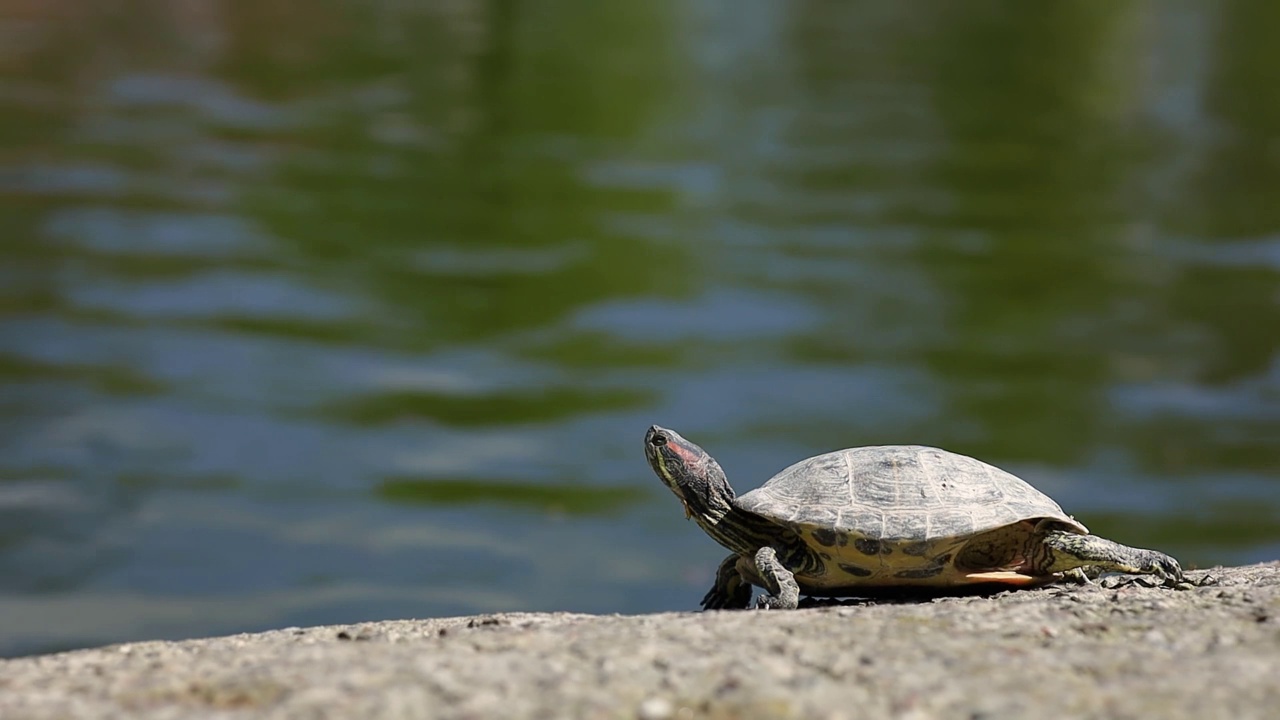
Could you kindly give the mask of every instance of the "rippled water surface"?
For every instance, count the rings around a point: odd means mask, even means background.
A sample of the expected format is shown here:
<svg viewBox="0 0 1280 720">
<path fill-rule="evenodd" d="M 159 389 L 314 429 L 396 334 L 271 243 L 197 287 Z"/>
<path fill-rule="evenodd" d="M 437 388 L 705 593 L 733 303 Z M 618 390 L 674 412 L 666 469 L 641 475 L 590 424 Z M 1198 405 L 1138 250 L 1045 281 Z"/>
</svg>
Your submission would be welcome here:
<svg viewBox="0 0 1280 720">
<path fill-rule="evenodd" d="M 128 639 L 193 636 L 293 625 L 524 609 L 632 613 L 695 608 L 723 552 L 692 523 L 645 465 L 640 440 L 651 422 L 676 428 L 715 454 L 741 492 L 804 456 L 851 445 L 921 442 L 975 455 L 1026 477 L 1100 534 L 1169 551 L 1191 566 L 1280 557 L 1280 94 L 1276 93 L 1280 7 L 1257 3 L 995 3 L 961 10 L 948 3 L 665 1 L 123 2 L 6 4 L 0 11 L 0 212 L 0 655 L 36 652 Z"/>
</svg>

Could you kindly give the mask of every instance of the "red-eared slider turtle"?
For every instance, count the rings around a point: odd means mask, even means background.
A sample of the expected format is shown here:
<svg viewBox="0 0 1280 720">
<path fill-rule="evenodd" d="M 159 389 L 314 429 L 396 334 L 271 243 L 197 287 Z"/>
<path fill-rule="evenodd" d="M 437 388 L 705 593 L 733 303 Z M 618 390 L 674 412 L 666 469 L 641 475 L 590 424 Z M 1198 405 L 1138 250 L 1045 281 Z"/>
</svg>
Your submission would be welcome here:
<svg viewBox="0 0 1280 720">
<path fill-rule="evenodd" d="M 941 588 L 979 583 L 1039 584 L 1083 568 L 1128 573 L 1145 573 L 1181 583 L 1183 573 L 1176 559 L 1157 551 L 1131 548 L 1091 534 L 1052 500 L 1016 476 L 969 457 L 925 446 L 880 446 L 848 449 L 807 458 L 780 472 L 757 489 L 737 498 L 718 463 L 703 449 L 670 430 L 653 425 L 645 435 L 645 455 L 657 475 L 681 501 L 687 514 L 710 536 L 733 553 L 719 566 L 715 583 L 701 603 L 705 609 L 749 607 L 754 583 L 768 590 L 756 603 L 757 608 L 796 608 L 800 594 L 828 597 L 855 595 L 868 589 L 909 586 Z"/>
</svg>

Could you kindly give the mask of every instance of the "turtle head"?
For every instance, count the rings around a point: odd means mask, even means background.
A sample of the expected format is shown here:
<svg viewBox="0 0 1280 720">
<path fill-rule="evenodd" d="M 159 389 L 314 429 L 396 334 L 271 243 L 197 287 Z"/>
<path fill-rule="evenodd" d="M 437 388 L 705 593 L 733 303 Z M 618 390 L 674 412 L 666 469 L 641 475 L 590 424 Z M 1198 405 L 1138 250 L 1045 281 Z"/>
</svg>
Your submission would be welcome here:
<svg viewBox="0 0 1280 720">
<path fill-rule="evenodd" d="M 713 513 L 722 516 L 735 496 L 721 467 L 705 450 L 675 432 L 655 425 L 649 428 L 645 436 L 645 453 L 650 466 L 662 481 L 682 502 L 687 517 L 703 518 Z"/>
</svg>

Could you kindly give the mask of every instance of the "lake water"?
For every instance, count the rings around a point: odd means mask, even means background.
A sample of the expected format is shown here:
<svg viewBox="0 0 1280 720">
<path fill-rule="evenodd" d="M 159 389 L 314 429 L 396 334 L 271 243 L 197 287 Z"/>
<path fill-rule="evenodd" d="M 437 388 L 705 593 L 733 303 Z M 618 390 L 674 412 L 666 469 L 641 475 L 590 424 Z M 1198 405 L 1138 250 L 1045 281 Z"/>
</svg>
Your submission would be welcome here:
<svg viewBox="0 0 1280 720">
<path fill-rule="evenodd" d="M 0 21 L 0 212 L 0 656 L 134 639 L 177 638 L 299 625 L 524 609 L 634 613 L 695 608 L 724 552 L 692 524 L 645 464 L 641 438 L 651 422 L 677 429 L 715 454 L 741 492 L 804 456 L 852 445 L 920 442 L 974 455 L 1024 476 L 1101 535 L 1173 553 L 1189 567 L 1280 558 L 1280 201 L 1280 3 L 926 3 L 624 0 L 145 3 L 8 4 Z"/>
</svg>

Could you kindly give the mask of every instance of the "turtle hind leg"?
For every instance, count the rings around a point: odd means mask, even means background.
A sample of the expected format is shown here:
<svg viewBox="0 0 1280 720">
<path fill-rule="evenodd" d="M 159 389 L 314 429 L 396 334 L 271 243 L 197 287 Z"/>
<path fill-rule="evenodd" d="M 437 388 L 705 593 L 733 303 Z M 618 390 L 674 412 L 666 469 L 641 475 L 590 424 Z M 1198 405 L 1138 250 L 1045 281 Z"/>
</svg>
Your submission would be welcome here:
<svg viewBox="0 0 1280 720">
<path fill-rule="evenodd" d="M 799 587 L 792 572 L 785 567 L 778 558 L 776 550 L 772 546 L 761 547 L 754 557 L 755 569 L 769 593 L 757 599 L 756 609 L 794 609 L 798 607 L 799 599 Z"/>
<path fill-rule="evenodd" d="M 753 592 L 752 585 L 744 579 L 738 568 L 739 564 L 744 558 L 736 554 L 731 554 L 722 561 L 717 572 L 715 583 L 703 598 L 701 605 L 704 610 L 723 609 L 744 609 L 749 608 Z"/>
<path fill-rule="evenodd" d="M 1166 581 L 1182 582 L 1184 578 L 1180 565 L 1174 558 L 1158 551 L 1129 547 L 1094 535 L 1084 535 L 1058 530 L 1051 530 L 1045 533 L 1040 547 L 1033 550 L 1031 560 L 1034 572 L 1047 574 L 1086 569 L 1084 573 L 1091 574 L 1103 571 L 1154 575 Z"/>
</svg>

